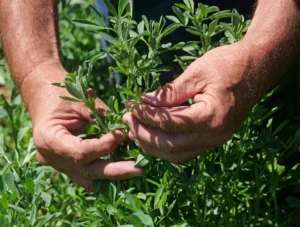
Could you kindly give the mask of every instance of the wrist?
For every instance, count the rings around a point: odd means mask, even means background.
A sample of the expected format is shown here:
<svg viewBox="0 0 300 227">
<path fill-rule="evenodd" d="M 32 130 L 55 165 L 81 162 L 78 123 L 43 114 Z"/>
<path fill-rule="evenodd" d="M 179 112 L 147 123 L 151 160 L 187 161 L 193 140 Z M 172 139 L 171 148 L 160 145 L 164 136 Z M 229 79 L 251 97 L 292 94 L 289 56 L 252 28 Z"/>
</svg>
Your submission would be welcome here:
<svg viewBox="0 0 300 227">
<path fill-rule="evenodd" d="M 39 103 L 46 99 L 59 98 L 60 95 L 66 95 L 65 89 L 53 86 L 52 83 L 56 82 L 63 83 L 64 79 L 67 74 L 67 72 L 63 67 L 60 62 L 55 60 L 51 61 L 44 62 L 38 65 L 33 69 L 26 75 L 24 75 L 23 79 L 19 85 L 19 89 L 25 103 L 30 113 L 39 105 Z"/>
</svg>

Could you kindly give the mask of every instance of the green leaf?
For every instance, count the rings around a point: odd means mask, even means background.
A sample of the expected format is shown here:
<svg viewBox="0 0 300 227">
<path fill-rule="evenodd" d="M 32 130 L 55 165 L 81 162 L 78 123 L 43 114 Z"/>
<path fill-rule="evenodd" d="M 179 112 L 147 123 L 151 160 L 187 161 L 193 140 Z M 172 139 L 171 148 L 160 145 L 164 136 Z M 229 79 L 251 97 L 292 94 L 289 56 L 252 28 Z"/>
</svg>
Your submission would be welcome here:
<svg viewBox="0 0 300 227">
<path fill-rule="evenodd" d="M 109 42 L 113 44 L 118 45 L 118 40 L 113 37 L 110 35 L 104 32 L 100 32 L 101 37 L 102 37 Z"/>
<path fill-rule="evenodd" d="M 218 15 L 219 9 L 217 6 L 211 6 L 207 8 L 207 13 L 209 14 L 213 13 L 217 13 Z M 224 12 L 230 12 L 230 10 L 224 10 L 226 11 L 221 11 Z"/>
<path fill-rule="evenodd" d="M 91 5 L 90 4 L 90 9 L 91 13 L 95 18 L 101 25 L 106 27 L 106 22 L 102 14 L 95 8 Z"/>
<path fill-rule="evenodd" d="M 3 181 L 4 179 L 4 185 L 5 183 L 8 187 L 12 192 L 12 193 L 16 193 L 18 196 L 19 198 L 20 196 L 20 194 L 15 182 L 15 178 L 13 174 L 12 173 L 8 173 L 4 176 Z"/>
<path fill-rule="evenodd" d="M 76 77 L 76 82 L 75 87 L 76 85 L 76 90 L 77 90 L 84 101 L 86 102 L 87 98 L 87 95 L 88 97 L 86 90 L 88 89 L 83 87 L 86 86 L 83 83 L 80 78 L 81 77 Z"/>
<path fill-rule="evenodd" d="M 193 12 L 189 7 L 184 4 L 180 3 L 177 3 L 174 5 L 182 9 L 191 13 L 193 13 Z"/>
<path fill-rule="evenodd" d="M 31 226 L 34 226 L 35 220 L 36 222 L 37 210 L 37 204 L 36 206 L 37 201 L 39 198 L 39 196 L 34 196 L 33 201 L 33 203 L 31 209 L 29 218 Z"/>
<path fill-rule="evenodd" d="M 76 84 L 74 84 L 65 79 L 65 85 L 67 90 L 70 94 L 76 98 L 81 100 L 84 99 L 84 98 L 81 93 L 81 91 L 77 89 Z"/>
<path fill-rule="evenodd" d="M 140 152 L 140 150 L 138 149 L 134 149 L 132 150 L 128 150 L 127 153 L 132 157 L 136 159 L 138 156 Z"/>
<path fill-rule="evenodd" d="M 83 102 L 81 100 L 69 97 L 65 96 L 59 96 L 59 98 L 60 98 L 67 101 L 78 102 Z"/>
<path fill-rule="evenodd" d="M 139 86 L 142 86 L 142 76 L 138 76 L 136 79 Z"/>
<path fill-rule="evenodd" d="M 131 97 L 135 97 L 136 95 L 130 90 L 124 87 L 121 87 L 121 86 L 117 84 L 116 87 L 118 91 L 123 93 L 124 94 L 130 95 Z"/>
<path fill-rule="evenodd" d="M 176 14 L 179 19 L 181 23 L 185 25 L 185 17 L 183 13 L 178 7 L 175 6 L 171 7 L 173 8 L 173 12 Z"/>
<path fill-rule="evenodd" d="M 183 1 L 188 8 L 189 8 L 191 12 L 194 12 L 194 1 L 192 0 L 183 0 Z"/>
<path fill-rule="evenodd" d="M 219 19 L 216 19 L 212 21 L 209 25 L 209 35 L 212 35 L 215 31 L 219 21 Z"/>
<path fill-rule="evenodd" d="M 220 13 L 213 14 L 211 17 L 211 18 L 216 19 L 228 18 L 238 16 L 237 14 L 233 13 L 219 12 Z"/>
<path fill-rule="evenodd" d="M 143 21 L 142 21 L 138 24 L 137 28 L 138 32 L 140 35 L 144 33 L 145 22 Z"/>
<path fill-rule="evenodd" d="M 149 22 L 146 16 L 142 15 L 142 19 L 147 30 L 148 31 L 150 32 L 150 27 Z"/>
<path fill-rule="evenodd" d="M 126 129 L 128 127 L 126 125 L 118 124 L 111 124 L 113 125 L 108 125 L 108 129 L 109 131 L 113 131 L 122 129 Z"/>
<path fill-rule="evenodd" d="M 119 15 L 118 14 L 115 8 L 110 2 L 110 0 L 104 0 L 105 3 L 109 11 L 115 16 Z"/>
<path fill-rule="evenodd" d="M 22 208 L 18 206 L 13 204 L 9 204 L 9 207 L 13 209 L 18 212 L 22 213 L 26 213 L 26 211 Z"/>
<path fill-rule="evenodd" d="M 48 207 L 51 205 L 52 197 L 49 193 L 43 192 L 41 192 L 41 197 L 45 203 L 45 206 Z"/>
<path fill-rule="evenodd" d="M 117 193 L 117 189 L 115 185 L 112 183 L 110 183 L 109 190 L 109 195 L 111 202 L 111 204 L 115 204 L 116 200 Z"/>
<path fill-rule="evenodd" d="M 0 136 L 0 155 L 6 156 L 5 155 L 5 149 L 4 138 L 4 134 L 1 133 Z"/>
<path fill-rule="evenodd" d="M 187 28 L 186 31 L 194 35 L 202 37 L 203 35 L 203 34 L 193 28 Z"/>
<path fill-rule="evenodd" d="M 89 61 L 89 64 L 92 65 L 97 61 L 103 59 L 107 57 L 107 53 L 102 52 L 97 54 L 96 54 L 92 56 L 91 57 Z"/>
<path fill-rule="evenodd" d="M 204 18 L 206 18 L 208 14 L 208 7 L 205 5 L 201 3 L 200 2 L 199 6 L 201 10 L 203 17 Z"/>
<path fill-rule="evenodd" d="M 64 88 L 66 87 L 62 84 L 60 83 L 52 83 L 52 85 L 57 87 Z"/>
<path fill-rule="evenodd" d="M 156 192 L 155 194 L 154 205 L 156 208 L 158 204 L 159 204 L 161 196 L 163 192 L 164 188 L 164 186 L 161 186 Z"/>
<path fill-rule="evenodd" d="M 170 204 L 172 205 L 169 205 L 167 213 L 167 217 L 169 215 L 175 206 L 176 200 L 175 200 Z"/>
<path fill-rule="evenodd" d="M 175 23 L 181 23 L 179 19 L 176 17 L 171 15 L 167 15 L 169 16 L 166 16 L 166 18 Z"/>
<path fill-rule="evenodd" d="M 129 203 L 130 204 L 132 209 L 135 211 L 137 211 L 138 207 L 137 209 L 137 205 L 136 203 L 138 199 L 133 197 L 131 194 L 126 191 L 124 191 L 124 195 L 126 199 Z"/>
<path fill-rule="evenodd" d="M 45 223 L 52 223 L 50 222 L 56 219 L 63 214 L 59 212 L 55 212 L 57 213 L 49 214 L 49 212 L 46 216 L 42 216 L 38 218 L 37 219 L 34 226 L 39 227 L 43 227 L 47 224 Z"/>
<path fill-rule="evenodd" d="M 233 34 L 228 31 L 225 31 L 225 35 L 227 38 L 229 43 L 232 44 L 235 42 L 235 37 L 232 35 Z"/>
<path fill-rule="evenodd" d="M 143 167 L 149 164 L 151 159 L 150 157 L 145 155 L 141 153 L 140 153 L 137 158 L 137 159 L 135 163 L 135 167 Z"/>
<path fill-rule="evenodd" d="M 118 12 L 119 16 L 122 16 L 124 11 L 128 5 L 128 0 L 119 0 L 118 8 Z"/>
<path fill-rule="evenodd" d="M 111 96 L 109 99 L 108 104 L 107 102 L 109 109 L 113 111 L 114 109 L 114 103 L 116 99 L 115 96 Z"/>
<path fill-rule="evenodd" d="M 115 99 L 114 104 L 114 109 L 116 113 L 119 113 L 120 112 L 119 108 L 119 104 L 118 99 Z"/>
<path fill-rule="evenodd" d="M 33 195 L 35 192 L 34 190 L 35 188 L 34 182 L 32 178 L 28 178 L 27 180 L 26 178 L 25 184 L 25 186 L 24 184 L 26 190 L 31 194 Z"/>
<path fill-rule="evenodd" d="M 96 31 L 94 30 L 99 31 L 106 30 L 106 28 L 104 27 L 102 27 L 95 23 L 85 20 L 73 20 L 72 22 L 78 26 L 83 28 L 87 28 L 85 29 Z"/>
<path fill-rule="evenodd" d="M 170 25 L 163 31 L 162 36 L 163 37 L 167 36 L 176 30 L 182 25 L 174 23 Z"/>
<path fill-rule="evenodd" d="M 234 32 L 232 27 L 228 24 L 223 22 L 220 23 L 221 27 L 222 27 L 229 32 L 234 36 Z"/>
<path fill-rule="evenodd" d="M 144 211 L 139 210 L 131 215 L 130 220 L 132 224 L 136 227 L 154 227 L 154 225 L 151 217 L 143 212 Z"/>
</svg>

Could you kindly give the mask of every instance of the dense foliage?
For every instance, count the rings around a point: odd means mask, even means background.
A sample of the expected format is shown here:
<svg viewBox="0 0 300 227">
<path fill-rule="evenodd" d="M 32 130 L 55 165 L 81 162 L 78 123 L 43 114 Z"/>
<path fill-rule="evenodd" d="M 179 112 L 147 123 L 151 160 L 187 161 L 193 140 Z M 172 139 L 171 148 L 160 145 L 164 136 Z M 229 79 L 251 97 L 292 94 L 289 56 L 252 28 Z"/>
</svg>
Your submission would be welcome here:
<svg viewBox="0 0 300 227">
<path fill-rule="evenodd" d="M 300 61 L 289 72 L 280 85 L 265 95 L 232 138 L 223 145 L 214 149 L 183 165 L 176 165 L 144 156 L 136 144 L 129 141 L 121 146 L 113 157 L 106 157 L 115 159 L 132 158 L 137 159 L 137 165 L 145 166 L 146 176 L 126 181 L 95 181 L 93 193 L 88 193 L 74 184 L 63 174 L 59 174 L 48 167 L 40 166 L 35 159 L 35 148 L 33 143 L 30 119 L 16 90 L 12 89 L 11 95 L 2 96 L 0 112 L 0 216 L 1 226 L 300 226 L 300 169 L 299 164 L 300 154 L 300 99 Z M 63 99 L 83 102 L 94 112 L 94 99 L 87 97 L 86 88 L 91 86 L 110 107 L 106 117 L 99 117 L 95 114 L 96 125 L 90 127 L 89 132 L 97 135 L 120 128 L 127 130 L 121 120 L 122 114 L 126 111 L 125 104 L 129 101 L 140 102 L 140 97 L 143 92 L 153 90 L 160 86 L 159 78 L 168 73 L 178 74 L 177 64 L 184 70 L 189 63 L 215 47 L 232 43 L 241 39 L 250 23 L 235 11 L 221 11 L 216 7 L 209 7 L 201 4 L 197 7 L 189 0 L 184 0 L 182 4 L 177 4 L 173 7 L 174 15 L 163 16 L 160 21 L 151 21 L 145 17 L 133 19 L 125 1 L 120 1 L 117 10 L 113 5 L 109 5 L 111 13 L 110 26 L 106 26 L 101 15 L 93 8 L 89 6 L 92 2 L 86 1 L 60 1 L 60 29 L 61 51 L 64 66 L 71 72 L 63 84 L 58 85 L 67 88 L 71 96 Z M 178 29 L 192 35 L 190 41 L 178 43 L 165 43 L 165 39 Z M 0 84 L 11 84 L 4 60 L 0 67 Z M 102 48 L 100 44 L 100 36 L 111 44 L 106 48 Z M 114 86 L 115 77 L 120 77 L 120 85 Z M 107 60 L 108 55 L 116 60 L 108 65 Z M 164 60 L 166 55 L 173 58 L 175 63 Z M 126 152 L 126 157 L 117 154 Z"/>
</svg>

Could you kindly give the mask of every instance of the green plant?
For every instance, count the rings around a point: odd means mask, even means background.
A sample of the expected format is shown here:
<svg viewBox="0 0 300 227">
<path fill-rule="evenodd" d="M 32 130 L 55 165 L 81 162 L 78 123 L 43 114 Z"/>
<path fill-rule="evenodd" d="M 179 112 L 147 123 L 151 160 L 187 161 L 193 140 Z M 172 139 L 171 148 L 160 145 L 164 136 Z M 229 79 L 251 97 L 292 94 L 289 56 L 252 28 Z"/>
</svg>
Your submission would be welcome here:
<svg viewBox="0 0 300 227">
<path fill-rule="evenodd" d="M 249 22 L 245 22 L 243 17 L 236 12 L 227 10 L 221 11 L 216 7 L 209 7 L 200 3 L 196 9 L 194 6 L 194 2 L 190 0 L 184 1 L 184 4 L 177 4 L 172 8 L 176 16 L 166 16 L 172 22 L 167 25 L 165 17 L 161 17 L 159 21 L 150 21 L 144 16 L 142 16 L 142 21 L 138 23 L 132 18 L 131 12 L 125 9 L 132 9 L 127 0 L 119 1 L 117 10 L 109 1 L 105 1 L 112 16 L 110 18 L 110 26 L 107 26 L 105 19 L 94 7 L 90 7 L 91 13 L 99 23 L 99 24 L 85 20 L 74 20 L 75 24 L 86 29 L 98 32 L 102 38 L 109 42 L 110 46 L 104 49 L 99 53 L 93 55 L 89 58 L 86 72 L 83 71 L 81 66 L 75 73 L 70 73 L 66 78 L 64 84 L 53 84 L 65 88 L 73 97 L 60 97 L 68 101 L 82 102 L 92 111 L 95 121 L 95 125 L 99 135 L 118 129 L 127 129 L 122 120 L 122 116 L 126 111 L 124 104 L 133 103 L 133 107 L 141 102 L 141 98 L 142 94 L 156 89 L 160 87 L 159 78 L 163 72 L 169 72 L 173 68 L 169 66 L 163 66 L 161 56 L 167 52 L 177 51 L 182 50 L 191 55 L 187 56 L 175 56 L 175 61 L 178 61 L 183 68 L 191 61 L 201 56 L 214 47 L 238 41 L 246 30 Z M 104 118 L 98 115 L 98 111 L 95 107 L 95 98 L 89 96 L 87 91 L 89 87 L 89 83 L 92 79 L 92 71 L 95 62 L 106 58 L 108 55 L 115 60 L 115 64 L 109 67 L 111 74 L 119 73 L 123 77 L 125 77 L 125 82 L 117 85 L 118 97 L 112 96 L 108 102 L 109 109 Z M 196 36 L 194 41 L 183 43 L 174 44 L 170 43 L 163 43 L 164 38 L 178 29 L 180 27 L 185 27 L 186 31 Z M 217 35 L 224 32 L 228 37 L 212 43 L 212 39 Z M 231 18 L 231 24 L 221 21 L 225 18 Z M 140 165 L 144 157 L 139 156 L 138 161 Z"/>
<path fill-rule="evenodd" d="M 0 216 L 1 226 L 154 226 L 297 226 L 300 212 L 299 203 L 299 192 L 300 172 L 297 160 L 291 164 L 286 162 L 299 152 L 300 141 L 298 109 L 292 102 L 285 101 L 273 103 L 272 99 L 279 99 L 285 95 L 288 101 L 292 96 L 283 88 L 278 88 L 266 94 L 258 105 L 254 107 L 249 116 L 230 140 L 223 145 L 208 152 L 181 166 L 154 159 L 146 166 L 146 177 L 123 181 L 99 181 L 94 184 L 95 193 L 88 193 L 71 182 L 65 175 L 56 173 L 49 167 L 40 167 L 35 159 L 30 120 L 18 94 L 14 89 L 10 102 L 1 97 L 0 108 Z M 62 33 L 63 63 L 71 69 L 76 69 L 85 56 L 90 56 L 89 61 L 66 79 L 76 89 L 74 99 L 89 104 L 93 109 L 93 101 L 87 96 L 86 89 L 91 85 L 109 105 L 110 110 L 105 117 L 99 117 L 104 126 L 102 130 L 100 123 L 90 127 L 90 133 L 95 133 L 99 136 L 106 131 L 114 130 L 113 126 L 122 124 L 121 117 L 126 110 L 124 103 L 131 101 L 139 103 L 139 98 L 146 88 L 144 76 L 164 76 L 164 72 L 157 71 L 165 62 L 159 63 L 160 54 L 156 55 L 153 64 L 144 68 L 141 85 L 135 90 L 135 81 L 128 88 L 126 81 L 130 76 L 137 82 L 137 74 L 126 74 L 127 66 L 127 59 L 115 57 L 115 62 L 110 66 L 110 72 L 104 70 L 99 77 L 93 76 L 106 65 L 105 56 L 133 51 L 131 57 L 136 56 L 142 64 L 150 62 L 149 49 L 142 39 L 149 40 L 149 32 L 145 22 L 131 23 L 130 14 L 124 10 L 122 26 L 130 24 L 129 40 L 139 37 L 138 24 L 144 23 L 144 31 L 135 46 L 135 51 L 123 47 L 125 40 L 121 42 L 116 32 L 117 16 L 112 14 L 110 29 L 102 28 L 96 23 L 77 20 L 82 17 L 94 20 L 85 9 L 87 2 L 75 4 L 66 3 L 61 11 L 63 19 Z M 164 43 L 165 37 L 161 39 L 157 52 L 173 55 L 176 62 L 184 68 L 194 59 L 215 47 L 231 43 L 240 39 L 249 22 L 245 22 L 242 16 L 233 11 L 223 11 L 220 15 L 229 16 L 226 20 L 213 17 L 217 8 L 200 5 L 193 10 L 189 0 L 174 7 L 176 17 L 166 16 L 179 29 L 186 29 L 194 34 L 190 42 L 169 44 Z M 109 48 L 98 53 L 93 34 L 72 25 L 65 17 L 72 17 L 76 19 L 75 23 L 82 27 L 106 33 L 116 41 Z M 130 156 L 146 164 L 147 160 L 140 156 L 140 149 L 131 141 L 119 147 L 121 154 L 128 152 Z M 117 89 L 104 80 L 120 70 L 123 79 Z M 290 113 L 294 109 L 294 117 L 282 118 L 284 110 Z M 294 88 L 293 100 L 299 100 L 299 89 Z M 215 27 L 216 31 L 210 34 L 204 32 Z M 113 158 L 127 158 L 117 153 Z M 150 90 L 160 87 L 158 82 Z M 78 50 L 78 46 L 84 49 L 84 54 Z M 93 15 L 100 17 L 92 8 Z M 148 21 L 149 25 L 160 23 Z M 201 19 L 195 19 L 197 12 Z M 126 89 L 134 94 L 126 94 Z M 116 98 L 108 100 L 112 94 Z M 193 19 L 199 24 L 197 28 Z M 163 70 L 172 70 L 168 67 Z M 68 31 L 73 28 L 75 32 Z"/>
</svg>

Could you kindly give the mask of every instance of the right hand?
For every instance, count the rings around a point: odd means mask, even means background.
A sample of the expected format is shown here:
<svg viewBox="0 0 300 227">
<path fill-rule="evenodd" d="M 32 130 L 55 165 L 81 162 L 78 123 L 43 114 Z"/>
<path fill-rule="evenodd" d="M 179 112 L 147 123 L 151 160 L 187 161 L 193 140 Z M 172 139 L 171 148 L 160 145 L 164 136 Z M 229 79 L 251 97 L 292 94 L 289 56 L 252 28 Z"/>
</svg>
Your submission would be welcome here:
<svg viewBox="0 0 300 227">
<path fill-rule="evenodd" d="M 52 85 L 53 82 L 62 82 L 67 73 L 62 67 L 55 65 L 43 65 L 30 73 L 23 82 L 21 89 L 24 100 L 27 105 L 32 119 L 33 129 L 33 136 L 37 151 L 37 160 L 43 165 L 48 165 L 61 172 L 69 176 L 72 180 L 76 182 L 87 190 L 91 190 L 93 179 L 117 179 L 122 180 L 137 176 L 143 175 L 143 170 L 139 168 L 134 167 L 134 162 L 130 161 L 113 162 L 99 159 L 101 157 L 111 154 L 121 142 L 125 141 L 125 135 L 120 131 L 111 132 L 103 136 L 99 139 L 97 138 L 84 140 L 75 136 L 83 132 L 87 123 L 93 123 L 88 109 L 82 103 L 78 103 L 62 100 L 58 96 L 70 96 L 66 90 Z M 97 99 L 96 106 L 99 111 L 104 113 L 107 107 L 100 99 Z"/>
</svg>

